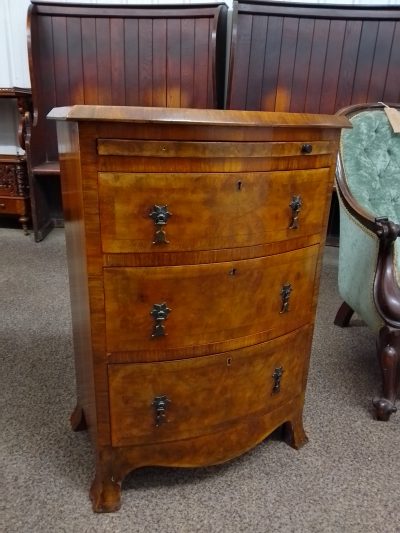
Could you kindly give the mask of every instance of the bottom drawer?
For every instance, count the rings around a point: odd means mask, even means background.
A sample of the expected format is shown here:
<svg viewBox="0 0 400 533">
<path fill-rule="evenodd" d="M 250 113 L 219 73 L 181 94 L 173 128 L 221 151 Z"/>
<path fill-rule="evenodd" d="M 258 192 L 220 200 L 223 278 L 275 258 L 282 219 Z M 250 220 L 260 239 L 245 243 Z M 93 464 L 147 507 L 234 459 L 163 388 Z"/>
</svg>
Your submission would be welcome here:
<svg viewBox="0 0 400 533">
<path fill-rule="evenodd" d="M 252 414 L 268 412 L 299 395 L 302 391 L 311 342 L 312 326 L 307 326 L 294 332 L 271 341 L 242 349 L 214 355 L 176 361 L 154 363 L 112 364 L 108 366 L 112 446 L 120 446 L 172 441 L 203 435 L 227 428 L 231 423 Z"/>
</svg>

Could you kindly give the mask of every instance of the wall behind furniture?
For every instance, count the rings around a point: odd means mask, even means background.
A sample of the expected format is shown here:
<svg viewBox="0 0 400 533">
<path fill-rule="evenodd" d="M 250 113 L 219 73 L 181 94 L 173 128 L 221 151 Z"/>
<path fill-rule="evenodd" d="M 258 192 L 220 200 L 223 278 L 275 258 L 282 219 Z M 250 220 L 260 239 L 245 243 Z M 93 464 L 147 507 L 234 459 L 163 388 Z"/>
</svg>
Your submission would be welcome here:
<svg viewBox="0 0 400 533">
<path fill-rule="evenodd" d="M 29 0 L 0 0 L 0 87 L 30 87 L 27 50 L 26 27 L 27 10 L 29 5 Z"/>
</svg>

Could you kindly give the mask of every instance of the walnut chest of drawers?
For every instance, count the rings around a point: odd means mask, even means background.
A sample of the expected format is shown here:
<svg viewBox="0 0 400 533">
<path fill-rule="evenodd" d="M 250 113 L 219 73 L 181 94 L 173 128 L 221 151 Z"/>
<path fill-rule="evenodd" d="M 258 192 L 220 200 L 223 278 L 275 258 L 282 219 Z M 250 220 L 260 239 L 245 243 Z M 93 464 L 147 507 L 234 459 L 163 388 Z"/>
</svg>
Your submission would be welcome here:
<svg viewBox="0 0 400 533">
<path fill-rule="evenodd" d="M 78 106 L 54 109 L 49 116 L 57 121 L 70 282 L 78 400 L 71 418 L 74 429 L 89 428 L 96 451 L 96 473 L 90 493 L 95 512 L 119 509 L 121 481 L 130 470 L 147 465 L 182 466 L 190 467 L 220 463 L 246 452 L 282 425 L 287 442 L 296 449 L 305 442 L 302 414 L 319 281 L 319 276 L 340 128 L 349 126 L 344 117 L 276 113 L 116 107 Z"/>
</svg>

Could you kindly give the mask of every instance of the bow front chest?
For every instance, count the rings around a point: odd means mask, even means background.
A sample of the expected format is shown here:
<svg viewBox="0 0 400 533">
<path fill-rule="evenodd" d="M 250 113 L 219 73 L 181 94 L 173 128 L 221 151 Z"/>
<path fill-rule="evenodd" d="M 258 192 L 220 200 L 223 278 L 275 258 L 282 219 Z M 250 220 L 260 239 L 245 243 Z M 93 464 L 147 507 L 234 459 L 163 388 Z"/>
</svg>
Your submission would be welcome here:
<svg viewBox="0 0 400 533">
<path fill-rule="evenodd" d="M 94 511 L 114 511 L 120 507 L 120 482 L 129 471 L 147 465 L 192 467 L 220 463 L 245 453 L 282 425 L 287 442 L 296 449 L 305 442 L 302 415 L 321 264 L 340 128 L 349 126 L 344 117 L 255 112 L 148 108 L 76 106 L 54 109 L 49 116 L 57 121 L 71 297 L 78 404 L 71 418 L 74 430 L 89 428 L 96 451 L 96 474 L 90 492 Z"/>
</svg>

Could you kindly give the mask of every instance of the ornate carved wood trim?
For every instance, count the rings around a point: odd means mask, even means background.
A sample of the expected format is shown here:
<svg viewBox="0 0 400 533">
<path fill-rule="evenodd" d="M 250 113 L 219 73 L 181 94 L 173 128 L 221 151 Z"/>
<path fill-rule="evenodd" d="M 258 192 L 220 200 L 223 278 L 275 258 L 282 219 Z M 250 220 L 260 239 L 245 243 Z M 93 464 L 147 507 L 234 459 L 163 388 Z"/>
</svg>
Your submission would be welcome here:
<svg viewBox="0 0 400 533">
<path fill-rule="evenodd" d="M 386 219 L 377 219 L 377 225 L 378 227 L 377 234 L 380 240 L 380 244 L 377 268 L 374 283 L 374 298 L 375 304 L 380 315 L 388 325 L 396 329 L 400 328 L 400 289 L 398 285 L 395 271 L 394 258 L 394 242 L 400 233 L 400 225 Z"/>
</svg>

